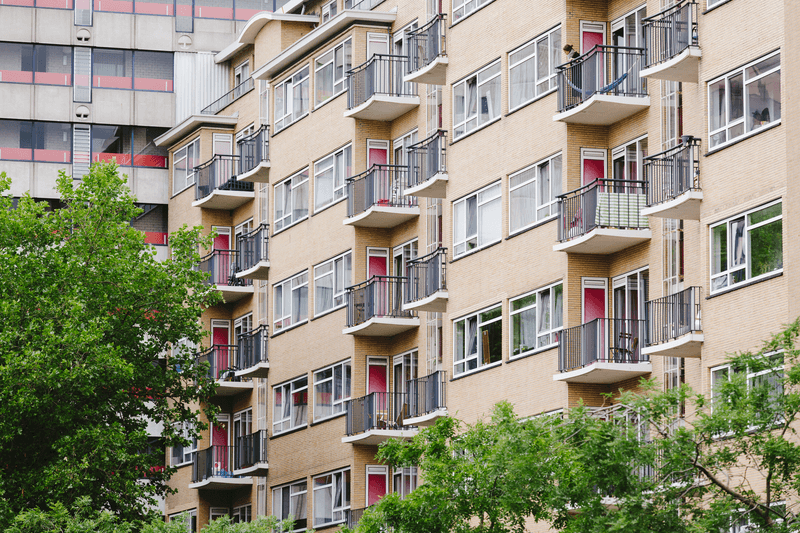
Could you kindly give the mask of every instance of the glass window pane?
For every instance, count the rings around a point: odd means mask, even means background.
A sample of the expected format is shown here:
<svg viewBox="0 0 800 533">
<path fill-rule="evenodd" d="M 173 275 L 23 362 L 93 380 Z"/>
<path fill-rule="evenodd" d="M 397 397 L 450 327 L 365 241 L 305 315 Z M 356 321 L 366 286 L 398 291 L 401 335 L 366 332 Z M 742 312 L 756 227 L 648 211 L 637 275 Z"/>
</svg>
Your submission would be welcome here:
<svg viewBox="0 0 800 533">
<path fill-rule="evenodd" d="M 0 43 L 0 82 L 11 83 L 33 83 L 33 59 L 34 55 L 33 51 L 34 47 L 30 44 L 10 43 Z"/>
<path fill-rule="evenodd" d="M 776 55 L 761 61 L 752 66 L 748 67 L 745 72 L 747 79 L 752 78 L 769 71 L 780 66 L 780 54 L 776 54 Z"/>
<path fill-rule="evenodd" d="M 36 64 L 35 83 L 42 84 L 68 86 L 72 86 L 72 51 L 71 47 L 67 47 L 46 45 L 37 45 L 35 52 Z M 0 49 L 0 57 L 3 55 Z"/>
<path fill-rule="evenodd" d="M 71 163 L 72 143 L 72 129 L 70 124 L 58 123 L 45 123 L 39 122 L 35 124 L 35 144 L 33 152 L 33 157 L 34 161 L 65 163 Z"/>
<path fill-rule="evenodd" d="M 5 120 L 0 120 L 0 160 L 7 160 L 29 161 L 33 159 L 33 123 L 25 121 Z"/>
<path fill-rule="evenodd" d="M 167 161 L 168 151 L 165 145 L 160 147 L 155 145 L 155 139 L 167 131 L 167 128 L 135 127 L 133 130 L 133 166 L 156 168 L 167 168 Z"/>
<path fill-rule="evenodd" d="M 724 79 L 709 85 L 709 107 L 710 129 L 713 131 L 719 129 L 727 122 L 725 117 L 725 81 Z"/>
<path fill-rule="evenodd" d="M 131 148 L 132 134 L 131 128 L 126 126 L 98 126 L 94 125 L 92 128 L 92 162 L 109 162 L 114 161 L 117 165 L 124 166 L 130 166 L 132 163 L 132 152 Z"/>
<path fill-rule="evenodd" d="M 766 224 L 749 232 L 751 261 L 751 275 L 754 277 L 783 268 L 782 247 L 782 219 Z"/>
<path fill-rule="evenodd" d="M 742 117 L 744 113 L 743 86 L 743 78 L 741 74 L 730 77 L 729 80 L 729 101 L 729 122 L 731 122 Z"/>
<path fill-rule="evenodd" d="M 727 270 L 727 224 L 724 223 L 712 228 L 712 273 L 715 274 L 723 272 Z"/>
<path fill-rule="evenodd" d="M 781 103 L 780 70 L 747 85 L 747 97 L 748 109 L 750 116 L 746 123 L 749 131 L 753 130 L 777 120 L 781 119 Z"/>
<path fill-rule="evenodd" d="M 764 221 L 781 215 L 782 211 L 782 203 L 779 203 L 754 212 L 748 215 L 749 225 L 754 225 Z"/>
<path fill-rule="evenodd" d="M 172 92 L 173 88 L 173 54 L 165 52 L 153 52 L 137 51 L 135 54 L 135 70 L 134 89 L 142 90 Z"/>
<path fill-rule="evenodd" d="M 99 88 L 132 89 L 132 51 L 128 50 L 112 50 L 95 48 L 92 53 L 93 67 L 93 87 Z"/>
</svg>

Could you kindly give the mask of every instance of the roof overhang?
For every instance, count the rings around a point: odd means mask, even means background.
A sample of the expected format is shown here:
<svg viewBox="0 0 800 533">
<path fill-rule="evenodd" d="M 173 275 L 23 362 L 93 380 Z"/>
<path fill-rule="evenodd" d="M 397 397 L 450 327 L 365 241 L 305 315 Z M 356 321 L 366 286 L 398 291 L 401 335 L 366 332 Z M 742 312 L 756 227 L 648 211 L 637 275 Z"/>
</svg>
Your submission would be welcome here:
<svg viewBox="0 0 800 533">
<path fill-rule="evenodd" d="M 274 20 L 280 21 L 299 22 L 303 22 L 311 24 L 318 23 L 320 19 L 319 15 L 308 15 L 277 13 L 267 11 L 258 13 L 250 18 L 236 40 L 214 56 L 215 63 L 221 63 L 230 59 L 236 54 L 249 45 L 254 44 L 256 36 L 267 23 Z"/>
<path fill-rule="evenodd" d="M 238 122 L 238 117 L 232 116 L 202 115 L 191 115 L 179 124 L 175 126 L 154 140 L 155 146 L 170 146 L 179 141 L 191 132 L 203 126 L 208 126 L 233 129 Z"/>
</svg>

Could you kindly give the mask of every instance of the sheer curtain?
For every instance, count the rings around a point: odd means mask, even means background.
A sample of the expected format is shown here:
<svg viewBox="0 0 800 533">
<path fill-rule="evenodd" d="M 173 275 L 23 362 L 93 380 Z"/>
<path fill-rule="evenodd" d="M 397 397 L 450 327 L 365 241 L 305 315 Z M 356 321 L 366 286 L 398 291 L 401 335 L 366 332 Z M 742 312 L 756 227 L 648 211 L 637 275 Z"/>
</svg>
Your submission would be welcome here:
<svg viewBox="0 0 800 533">
<path fill-rule="evenodd" d="M 510 210 L 510 231 L 513 232 L 522 228 L 534 222 L 536 209 L 536 185 L 535 180 L 536 172 L 536 168 L 530 168 L 511 177 L 510 182 L 511 191 L 510 196 L 511 205 Z"/>
</svg>

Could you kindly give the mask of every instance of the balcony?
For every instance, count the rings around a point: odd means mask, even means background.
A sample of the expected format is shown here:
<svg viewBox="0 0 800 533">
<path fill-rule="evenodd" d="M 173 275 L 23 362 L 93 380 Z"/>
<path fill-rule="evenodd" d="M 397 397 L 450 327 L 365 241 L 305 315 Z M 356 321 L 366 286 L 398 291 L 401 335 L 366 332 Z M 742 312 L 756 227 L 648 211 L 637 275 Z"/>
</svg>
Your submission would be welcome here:
<svg viewBox="0 0 800 533">
<path fill-rule="evenodd" d="M 647 182 L 610 179 L 599 179 L 578 189 L 559 196 L 559 210 L 558 243 L 552 248 L 556 251 L 590 254 L 611 254 L 649 240 L 652 235 L 647 218 L 641 213 L 647 201 L 646 190 Z"/>
<path fill-rule="evenodd" d="M 446 188 L 448 180 L 446 165 L 446 147 L 447 143 L 445 130 L 439 130 L 428 138 L 408 148 L 409 168 L 407 187 L 404 191 L 404 195 L 411 195 L 419 197 L 446 198 Z"/>
<path fill-rule="evenodd" d="M 409 33 L 408 64 L 408 73 L 404 76 L 404 81 L 437 85 L 445 85 L 448 60 L 446 53 L 446 44 L 445 35 L 446 23 L 444 14 L 438 14 L 422 27 Z"/>
<path fill-rule="evenodd" d="M 225 304 L 232 302 L 253 294 L 254 290 L 251 279 L 241 278 L 236 277 L 237 269 L 237 250 L 214 250 L 213 252 L 202 258 L 198 267 L 202 271 L 208 273 L 206 284 L 215 286 L 221 293 Z"/>
<path fill-rule="evenodd" d="M 655 355 L 668 357 L 697 358 L 701 357 L 701 351 L 704 339 L 700 303 L 702 295 L 702 287 L 694 286 L 675 294 L 653 300 L 647 302 L 647 345 L 641 352 L 646 355 Z"/>
<path fill-rule="evenodd" d="M 408 415 L 405 419 L 406 424 L 414 426 L 430 426 L 440 418 L 448 415 L 446 404 L 446 385 L 447 379 L 445 371 L 438 371 L 426 376 L 408 381 L 407 386 L 409 401 L 409 408 Z"/>
<path fill-rule="evenodd" d="M 698 64 L 702 53 L 698 45 L 698 32 L 697 1 L 683 1 L 651 17 L 642 20 L 646 50 L 645 63 L 641 73 L 641 77 L 680 82 L 698 83 Z"/>
<path fill-rule="evenodd" d="M 269 180 L 269 174 L 271 166 L 269 155 L 269 125 L 264 125 L 255 132 L 241 139 L 238 143 L 239 163 L 237 177 L 237 181 L 248 183 L 267 183 Z"/>
<path fill-rule="evenodd" d="M 405 277 L 374 276 L 368 280 L 347 289 L 347 324 L 342 333 L 363 336 L 392 336 L 419 327 L 419 320 L 415 312 L 403 309 L 401 304 L 404 286 L 407 282 Z"/>
<path fill-rule="evenodd" d="M 225 445 L 216 445 L 197 452 L 192 465 L 192 481 L 187 487 L 191 489 L 220 490 L 234 490 L 239 488 L 252 486 L 252 477 L 233 475 L 231 458 L 233 447 Z"/>
<path fill-rule="evenodd" d="M 703 195 L 699 181 L 699 147 L 700 139 L 685 135 L 679 145 L 644 159 L 645 179 L 648 183 L 647 194 L 647 207 L 641 211 L 643 215 L 663 218 L 699 220 Z"/>
<path fill-rule="evenodd" d="M 366 171 L 347 179 L 347 214 L 348 218 L 344 220 L 344 224 L 360 227 L 383 228 L 392 228 L 396 226 L 419 216 L 418 199 L 413 196 L 405 196 L 403 192 L 405 183 L 407 179 L 408 167 L 396 165 L 380 165 L 376 164 Z"/>
<path fill-rule="evenodd" d="M 269 227 L 267 224 L 262 224 L 247 234 L 239 236 L 237 245 L 238 249 L 238 262 L 236 276 L 237 278 L 254 279 L 268 279 L 269 268 L 268 249 Z"/>
<path fill-rule="evenodd" d="M 260 430 L 249 435 L 241 436 L 236 439 L 234 454 L 234 474 L 239 475 L 266 476 L 268 472 L 267 447 L 268 435 L 266 430 Z"/>
<path fill-rule="evenodd" d="M 268 352 L 268 326 L 262 325 L 254 330 L 239 336 L 237 347 L 237 355 L 235 367 L 235 376 L 238 378 L 267 378 L 269 369 Z"/>
<path fill-rule="evenodd" d="M 417 94 L 416 84 L 404 82 L 403 77 L 407 70 L 408 58 L 403 56 L 375 54 L 366 62 L 348 72 L 348 109 L 343 116 L 363 120 L 392 121 L 419 106 L 420 100 Z"/>
<path fill-rule="evenodd" d="M 647 93 L 646 82 L 640 74 L 644 59 L 644 49 L 627 47 L 596 45 L 591 50 L 570 62 L 557 67 L 558 101 L 558 112 L 552 120 L 574 124 L 597 125 L 608 126 L 633 115 L 649 107 L 650 99 Z"/>
<path fill-rule="evenodd" d="M 653 370 L 648 356 L 642 353 L 644 326 L 644 320 L 599 318 L 582 325 L 563 330 L 559 337 L 559 374 L 553 376 L 553 380 L 575 383 L 610 384 L 648 374 Z"/>
<path fill-rule="evenodd" d="M 409 411 L 408 398 L 407 393 L 391 392 L 375 392 L 360 398 L 348 400 L 346 407 L 346 436 L 342 438 L 342 442 L 364 445 L 377 445 L 389 439 L 398 439 L 409 440 L 417 433 L 417 429 L 405 423 L 405 419 Z"/>
<path fill-rule="evenodd" d="M 215 115 L 220 111 L 242 96 L 254 89 L 254 79 L 250 77 L 243 82 L 221 97 L 203 109 L 202 109 L 201 114 Z"/>
<path fill-rule="evenodd" d="M 198 363 L 209 363 L 208 377 L 216 382 L 217 386 L 215 392 L 215 396 L 232 396 L 253 389 L 253 383 L 249 380 L 244 380 L 235 374 L 235 364 L 237 357 L 237 346 L 233 345 L 214 345 L 209 349 L 201 353 L 195 358 Z"/>
<path fill-rule="evenodd" d="M 253 183 L 243 183 L 238 181 L 235 175 L 235 171 L 238 164 L 239 156 L 227 155 L 215 155 L 212 159 L 194 168 L 196 178 L 195 189 L 195 200 L 192 204 L 193 207 L 200 207 L 209 209 L 232 210 L 254 199 L 254 188 Z"/>
<path fill-rule="evenodd" d="M 422 257 L 410 261 L 408 266 L 409 276 L 406 285 L 405 300 L 403 306 L 404 310 L 435 312 L 445 312 L 447 307 L 448 295 L 446 283 L 446 248 L 440 248 L 435 251 Z"/>
</svg>

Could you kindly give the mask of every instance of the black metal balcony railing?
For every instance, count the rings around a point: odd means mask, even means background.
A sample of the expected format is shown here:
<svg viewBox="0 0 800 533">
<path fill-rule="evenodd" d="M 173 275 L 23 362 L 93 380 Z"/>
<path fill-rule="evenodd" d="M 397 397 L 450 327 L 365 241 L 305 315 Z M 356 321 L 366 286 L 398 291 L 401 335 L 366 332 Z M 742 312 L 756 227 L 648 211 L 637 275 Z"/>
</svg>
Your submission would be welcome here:
<svg viewBox="0 0 800 533">
<path fill-rule="evenodd" d="M 239 156 L 233 155 L 215 155 L 212 159 L 199 166 L 194 168 L 196 179 L 196 191 L 195 200 L 201 200 L 210 194 L 215 190 L 241 191 L 245 192 L 254 191 L 254 184 L 247 182 L 238 182 L 235 174 L 238 164 Z"/>
<path fill-rule="evenodd" d="M 238 143 L 239 162 L 238 169 L 238 175 L 244 174 L 256 168 L 261 162 L 269 160 L 269 125 L 264 125 L 251 134 L 241 139 Z"/>
<path fill-rule="evenodd" d="M 647 192 L 647 206 L 653 206 L 671 200 L 690 190 L 699 190 L 699 150 L 700 138 L 685 136 L 682 143 L 674 147 L 651 156 L 644 158 L 644 165 L 645 179 L 648 183 Z"/>
<path fill-rule="evenodd" d="M 249 332 L 239 336 L 237 343 L 237 358 L 235 362 L 235 367 L 238 371 L 253 367 L 260 363 L 268 363 L 268 326 L 263 325 Z"/>
<path fill-rule="evenodd" d="M 397 165 L 382 165 L 376 164 L 366 171 L 347 179 L 347 214 L 349 218 L 362 213 L 374 206 L 403 208 L 418 206 L 417 196 L 403 196 L 404 185 L 407 180 L 408 167 Z"/>
<path fill-rule="evenodd" d="M 620 319 L 598 318 L 587 323 L 563 330 L 559 337 L 559 372 L 565 372 L 582 368 L 597 362 L 612 363 L 637 363 L 649 361 L 649 357 L 640 351 L 643 346 L 644 320 L 632 319 Z"/>
<path fill-rule="evenodd" d="M 644 49 L 638 48 L 603 45 L 597 45 L 590 50 L 574 60 L 557 67 L 558 99 L 558 111 L 563 112 L 581 104 L 596 94 L 603 94 L 617 96 L 647 96 L 646 83 L 640 74 L 644 60 Z"/>
<path fill-rule="evenodd" d="M 411 428 L 403 423 L 408 416 L 409 409 L 407 393 L 399 392 L 374 392 L 366 396 L 360 398 L 348 400 L 346 407 L 346 434 L 349 436 L 373 430 L 403 430 Z"/>
<path fill-rule="evenodd" d="M 657 345 L 680 337 L 691 332 L 702 331 L 700 303 L 702 294 L 700 286 L 692 286 L 678 293 L 646 302 L 647 315 L 647 333 L 646 342 L 647 346 Z"/>
<path fill-rule="evenodd" d="M 446 267 L 447 261 L 446 256 L 447 248 L 440 248 L 422 257 L 409 261 L 408 266 L 409 277 L 406 284 L 405 303 L 421 300 L 438 292 L 446 290 Z"/>
<path fill-rule="evenodd" d="M 196 359 L 198 363 L 209 362 L 208 377 L 213 380 L 241 381 L 241 379 L 234 376 L 235 367 L 237 352 L 237 346 L 233 345 L 214 345 L 209 349 L 197 355 Z"/>
<path fill-rule="evenodd" d="M 563 242 L 581 236 L 599 227 L 607 227 L 619 229 L 645 229 L 649 227 L 647 218 L 641 215 L 641 211 L 646 205 L 647 182 L 641 181 L 610 179 L 597 179 L 589 184 L 570 192 L 558 196 L 559 204 L 559 216 L 558 241 Z"/>
<path fill-rule="evenodd" d="M 252 286 L 252 279 L 237 278 L 235 274 L 238 271 L 237 250 L 214 250 L 209 254 L 202 258 L 198 266 L 199 270 L 209 274 L 205 281 L 207 285 L 215 285 L 219 287 L 232 286 Z"/>
<path fill-rule="evenodd" d="M 222 445 L 214 445 L 204 450 L 198 451 L 192 464 L 192 482 L 195 483 L 206 480 L 212 477 L 235 478 L 241 477 L 232 474 L 233 466 L 231 459 L 232 446 Z"/>
<path fill-rule="evenodd" d="M 268 434 L 266 430 L 261 430 L 248 435 L 237 437 L 234 452 L 234 469 L 238 470 L 251 467 L 261 463 L 267 463 L 267 448 Z"/>
<path fill-rule="evenodd" d="M 427 66 L 433 62 L 437 57 L 446 55 L 445 27 L 446 29 L 445 15 L 440 13 L 436 15 L 423 26 L 413 31 L 408 34 L 408 73 L 414 72 Z"/>
<path fill-rule="evenodd" d="M 697 2 L 685 0 L 653 16 L 646 18 L 642 21 L 646 54 L 644 69 L 666 61 L 678 55 L 690 46 L 698 46 L 698 37 Z"/>
<path fill-rule="evenodd" d="M 407 381 L 407 387 L 409 399 L 409 410 L 408 417 L 411 418 L 420 416 L 446 408 L 446 371 L 438 371 L 426 376 Z"/>
<path fill-rule="evenodd" d="M 408 148 L 409 169 L 407 179 L 408 189 L 417 186 L 432 178 L 438 173 L 446 173 L 446 147 L 447 143 L 445 130 L 440 130 L 422 141 L 413 145 Z"/>
<path fill-rule="evenodd" d="M 268 261 L 268 250 L 269 228 L 268 224 L 262 224 L 247 234 L 241 235 L 237 238 L 238 251 L 237 255 L 239 271 L 245 271 L 254 267 L 263 261 Z"/>
<path fill-rule="evenodd" d="M 375 54 L 366 62 L 348 71 L 348 109 L 352 109 L 368 101 L 372 96 L 379 95 L 401 97 L 417 96 L 417 88 L 415 83 L 405 83 L 402 78 L 407 71 L 408 58 L 406 56 Z"/>
<path fill-rule="evenodd" d="M 209 114 L 214 115 L 245 94 L 254 89 L 254 78 L 248 77 L 247 79 L 227 93 L 206 107 L 201 112 L 201 114 Z"/>
<path fill-rule="evenodd" d="M 366 509 L 367 508 L 362 508 L 358 509 L 352 509 L 348 510 L 347 517 L 347 527 L 350 529 L 355 529 L 362 517 Z"/>
<path fill-rule="evenodd" d="M 368 280 L 347 288 L 347 327 L 357 326 L 373 318 L 411 318 L 417 315 L 412 311 L 405 311 L 402 307 L 402 298 L 404 285 L 408 282 L 406 277 L 380 276 L 374 276 Z"/>
</svg>

